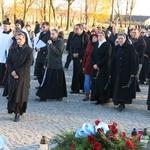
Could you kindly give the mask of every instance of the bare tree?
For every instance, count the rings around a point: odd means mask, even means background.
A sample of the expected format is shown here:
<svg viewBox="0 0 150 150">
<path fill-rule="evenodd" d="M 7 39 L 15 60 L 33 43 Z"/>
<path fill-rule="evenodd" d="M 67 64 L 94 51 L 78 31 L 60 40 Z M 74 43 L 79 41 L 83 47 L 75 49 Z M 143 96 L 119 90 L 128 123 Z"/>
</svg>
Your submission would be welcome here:
<svg viewBox="0 0 150 150">
<path fill-rule="evenodd" d="M 23 6 L 24 6 L 23 9 L 24 7 L 23 14 L 23 20 L 25 23 L 26 19 L 26 15 L 32 5 L 33 4 L 35 0 L 22 0 Z"/>
<path fill-rule="evenodd" d="M 17 0 L 14 0 L 14 23 L 17 18 L 16 15 L 17 1 Z"/>
<path fill-rule="evenodd" d="M 129 0 L 126 0 L 126 9 L 125 22 L 125 28 L 127 24 L 128 11 L 129 7 Z"/>
<path fill-rule="evenodd" d="M 52 9 L 54 21 L 54 26 L 57 26 L 56 15 L 56 11 L 54 5 L 54 1 L 52 0 L 50 0 L 50 4 Z"/>
<path fill-rule="evenodd" d="M 88 22 L 88 0 L 85 0 L 85 24 L 89 23 Z"/>
<path fill-rule="evenodd" d="M 132 17 L 132 13 L 136 3 L 136 0 L 129 0 L 130 12 L 129 13 L 130 19 L 129 24 L 129 28 L 131 25 Z"/>
<path fill-rule="evenodd" d="M 4 21 L 4 8 L 5 0 L 0 0 L 0 5 L 2 18 L 2 21 Z"/>
<path fill-rule="evenodd" d="M 47 0 L 42 1 L 44 2 L 43 7 L 43 14 L 44 12 L 43 20 L 46 21 L 46 8 Z"/>
<path fill-rule="evenodd" d="M 121 9 L 124 2 L 124 0 L 116 0 L 116 7 L 115 11 L 120 21 L 120 27 L 122 27 L 122 20 Z"/>
<path fill-rule="evenodd" d="M 72 3 L 76 0 L 66 0 L 68 3 L 67 15 L 67 19 L 66 30 L 67 32 L 69 30 L 70 22 L 70 10 Z"/>
</svg>

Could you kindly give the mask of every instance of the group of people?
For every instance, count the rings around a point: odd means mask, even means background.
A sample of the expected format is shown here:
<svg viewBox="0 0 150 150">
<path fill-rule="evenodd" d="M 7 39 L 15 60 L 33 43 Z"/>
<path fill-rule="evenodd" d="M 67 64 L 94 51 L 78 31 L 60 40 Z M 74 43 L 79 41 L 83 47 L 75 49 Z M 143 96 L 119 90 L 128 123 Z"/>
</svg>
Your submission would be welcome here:
<svg viewBox="0 0 150 150">
<path fill-rule="evenodd" d="M 67 44 L 66 49 L 68 52 L 68 54 L 64 68 L 67 70 L 72 59 L 73 61 L 73 72 L 71 90 L 71 94 L 79 94 L 81 89 L 85 94 L 83 101 L 91 100 L 92 101 L 96 101 L 96 105 L 109 103 L 111 98 L 114 104 L 114 105 L 118 105 L 118 110 L 122 111 L 126 108 L 125 104 L 132 104 L 132 99 L 136 99 L 136 92 L 140 92 L 139 84 L 149 84 L 150 72 L 149 66 L 150 60 L 150 29 L 139 29 L 135 28 L 129 29 L 124 28 L 119 31 L 117 27 L 112 20 L 109 26 L 106 30 L 104 27 L 100 28 L 94 29 L 90 32 L 86 24 L 78 24 L 74 26 L 74 30 L 70 33 Z M 147 100 L 148 110 L 150 110 L 150 92 Z"/>
<path fill-rule="evenodd" d="M 62 101 L 64 97 L 67 97 L 67 90 L 64 69 L 68 69 L 70 62 L 73 61 L 73 70 L 71 90 L 71 94 L 79 94 L 81 89 L 85 94 L 83 101 L 91 100 L 92 101 L 96 101 L 96 105 L 109 103 L 111 98 L 116 106 L 118 104 L 118 110 L 121 111 L 125 108 L 125 104 L 132 104 L 132 99 L 136 98 L 136 92 L 140 90 L 139 83 L 148 83 L 148 79 L 150 78 L 150 71 L 148 71 L 150 54 L 150 28 L 147 32 L 144 28 L 140 30 L 136 29 L 118 31 L 118 28 L 111 22 L 108 29 L 100 28 L 89 31 L 88 26 L 84 24 L 76 24 L 70 33 L 67 42 L 66 49 L 68 54 L 65 65 L 63 67 L 62 58 L 63 52 L 65 48 L 64 39 L 64 34 L 60 26 L 51 30 L 49 22 L 45 21 L 40 25 L 37 21 L 34 32 L 31 30 L 31 26 L 28 24 L 22 27 L 22 23 L 20 20 L 16 20 L 14 30 L 11 31 L 9 18 L 3 22 L 3 30 L 0 34 L 0 43 L 1 47 L 0 56 L 0 86 L 4 88 L 3 96 L 7 96 L 8 100 L 8 106 L 7 104 L 8 113 L 15 113 L 14 121 L 18 122 L 21 115 L 26 112 L 30 85 L 30 68 L 34 63 L 34 74 L 37 78 L 39 85 L 40 86 L 36 87 L 37 91 L 36 95 L 40 98 L 35 101 L 43 102 L 49 99 L 55 99 L 59 101 Z M 150 110 L 150 95 L 147 102 L 148 106 L 148 110 Z"/>
</svg>

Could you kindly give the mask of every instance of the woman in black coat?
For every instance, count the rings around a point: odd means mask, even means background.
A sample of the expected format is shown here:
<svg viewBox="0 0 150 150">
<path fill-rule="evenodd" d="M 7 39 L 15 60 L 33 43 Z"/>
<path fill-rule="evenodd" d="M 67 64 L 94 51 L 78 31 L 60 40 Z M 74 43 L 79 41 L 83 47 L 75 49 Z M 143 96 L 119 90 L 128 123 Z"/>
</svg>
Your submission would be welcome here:
<svg viewBox="0 0 150 150">
<path fill-rule="evenodd" d="M 67 97 L 66 82 L 64 73 L 63 69 L 62 60 L 62 56 L 64 48 L 65 47 L 64 44 L 63 40 L 58 37 L 58 31 L 55 29 L 53 29 L 51 33 L 51 36 L 52 40 L 49 40 L 48 43 L 47 47 L 48 53 L 46 58 L 45 67 L 45 74 L 41 85 L 36 95 L 40 97 L 39 101 L 46 101 L 46 99 L 52 99 L 63 100 L 63 97 Z"/>
<path fill-rule="evenodd" d="M 108 81 L 109 77 L 110 62 L 111 58 L 111 50 L 112 52 L 111 45 L 106 41 L 105 37 L 105 33 L 103 31 L 99 33 L 98 37 L 99 41 L 98 42 L 94 47 L 91 57 L 92 67 L 93 65 L 92 78 L 91 96 L 91 100 L 94 101 L 94 100 L 97 101 L 95 104 L 101 104 L 108 103 L 109 101 L 108 93 L 109 92 L 105 91 L 105 87 Z"/>
<path fill-rule="evenodd" d="M 32 65 L 33 57 L 33 51 L 25 42 L 25 36 L 21 31 L 17 36 L 17 45 L 11 48 L 9 51 L 7 62 L 8 72 L 9 72 L 8 83 L 9 87 L 8 88 L 8 92 L 9 96 L 8 101 L 8 113 L 15 113 L 15 117 L 14 121 L 16 122 L 19 121 L 19 115 L 21 115 L 26 112 L 28 99 L 29 92 L 30 74 L 30 66 Z"/>
<path fill-rule="evenodd" d="M 115 47 L 113 51 L 111 68 L 110 72 L 111 84 L 111 98 L 113 99 L 114 105 L 119 105 L 118 110 L 122 111 L 125 107 L 125 104 L 131 104 L 133 99 L 136 97 L 136 76 L 138 69 L 138 61 L 137 57 L 138 57 L 136 52 L 132 45 L 131 45 L 127 42 L 126 41 L 126 35 L 123 33 L 119 33 L 118 36 L 118 43 L 120 43 L 116 46 Z"/>
</svg>

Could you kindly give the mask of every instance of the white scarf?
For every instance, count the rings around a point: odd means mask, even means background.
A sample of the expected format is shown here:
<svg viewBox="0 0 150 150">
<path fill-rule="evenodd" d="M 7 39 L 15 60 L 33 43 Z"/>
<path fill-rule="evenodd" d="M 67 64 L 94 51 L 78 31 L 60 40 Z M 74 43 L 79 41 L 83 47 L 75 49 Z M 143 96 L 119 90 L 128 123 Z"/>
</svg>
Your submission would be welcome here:
<svg viewBox="0 0 150 150">
<path fill-rule="evenodd" d="M 99 41 L 98 49 L 105 41 L 106 43 L 106 39 L 102 40 L 104 41 Z"/>
</svg>

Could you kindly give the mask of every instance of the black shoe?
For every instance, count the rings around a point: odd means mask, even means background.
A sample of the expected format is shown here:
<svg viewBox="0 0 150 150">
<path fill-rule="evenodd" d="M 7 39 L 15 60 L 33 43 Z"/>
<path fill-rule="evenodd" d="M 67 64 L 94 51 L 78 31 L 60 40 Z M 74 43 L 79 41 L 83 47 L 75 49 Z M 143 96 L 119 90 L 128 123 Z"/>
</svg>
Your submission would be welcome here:
<svg viewBox="0 0 150 150">
<path fill-rule="evenodd" d="M 36 87 L 34 88 L 36 89 L 40 89 L 40 86 Z"/>
<path fill-rule="evenodd" d="M 14 122 L 18 122 L 20 119 L 20 115 L 16 114 L 15 115 Z"/>
<path fill-rule="evenodd" d="M 96 105 L 101 105 L 101 102 L 95 102 L 97 103 L 93 103 Z"/>
<path fill-rule="evenodd" d="M 79 94 L 79 91 L 71 91 L 70 94 Z"/>
<path fill-rule="evenodd" d="M 36 99 L 35 100 L 35 101 L 42 102 L 46 102 L 46 99 L 40 98 Z"/>
<path fill-rule="evenodd" d="M 120 111 L 123 111 L 125 109 L 125 105 L 122 105 L 120 104 L 117 109 Z"/>
<path fill-rule="evenodd" d="M 58 101 L 63 101 L 63 98 L 59 98 L 59 99 L 56 100 Z"/>
<path fill-rule="evenodd" d="M 20 113 L 20 116 L 23 116 L 23 113 Z"/>
<path fill-rule="evenodd" d="M 89 97 L 87 96 L 82 100 L 84 101 L 88 101 L 89 99 Z"/>
<path fill-rule="evenodd" d="M 39 78 L 35 77 L 34 80 L 37 80 Z"/>
</svg>

